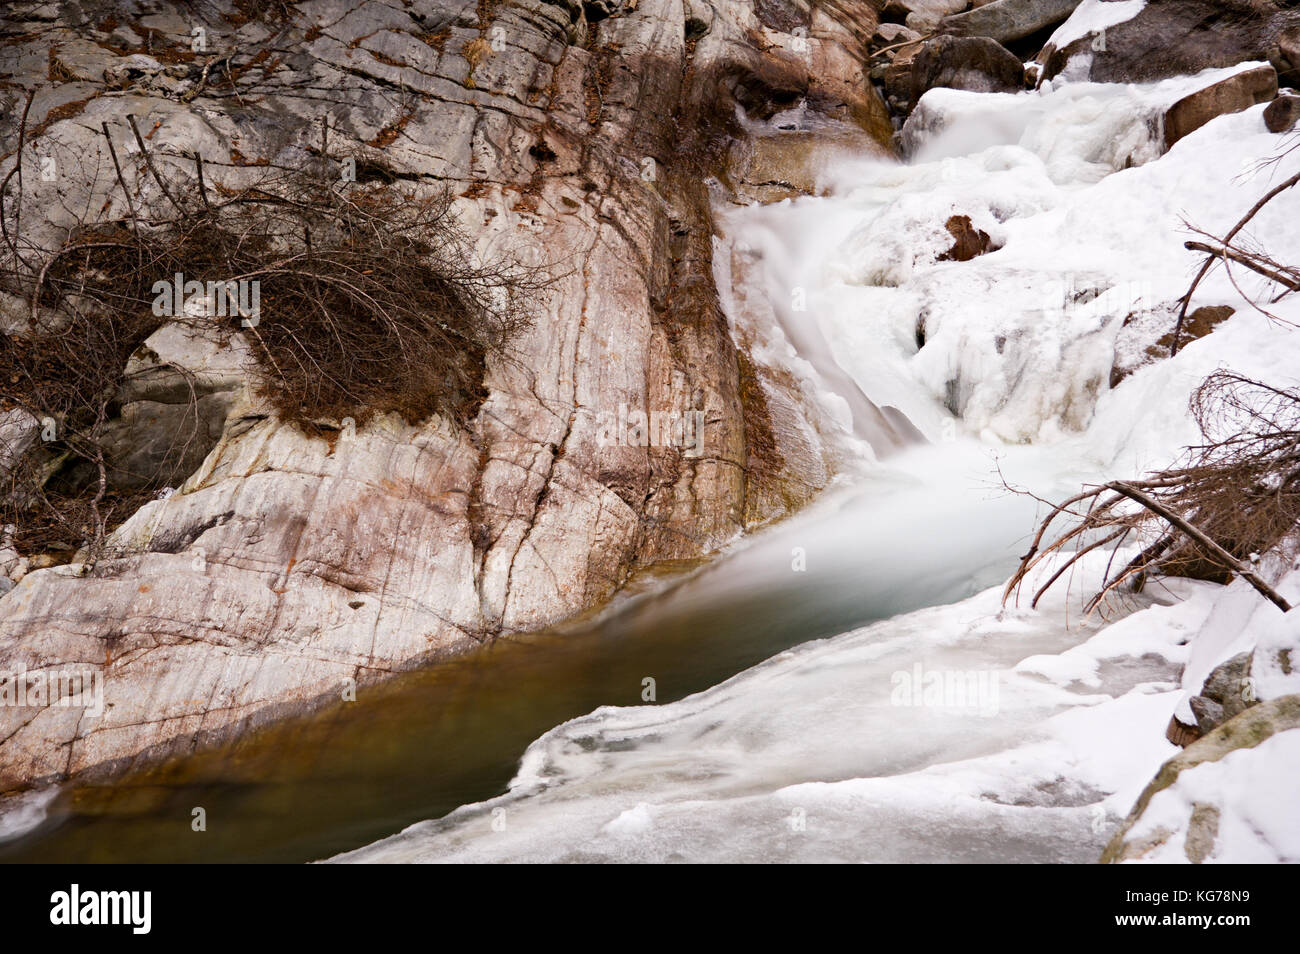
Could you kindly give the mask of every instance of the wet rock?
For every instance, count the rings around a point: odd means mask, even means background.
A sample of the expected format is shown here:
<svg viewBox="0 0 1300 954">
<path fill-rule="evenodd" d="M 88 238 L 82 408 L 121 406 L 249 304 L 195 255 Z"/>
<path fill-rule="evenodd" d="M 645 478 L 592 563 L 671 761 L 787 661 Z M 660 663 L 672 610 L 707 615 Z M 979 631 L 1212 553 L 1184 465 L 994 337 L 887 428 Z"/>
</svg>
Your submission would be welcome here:
<svg viewBox="0 0 1300 954">
<path fill-rule="evenodd" d="M 974 227 L 969 215 L 954 215 L 945 223 L 945 227 L 954 238 L 954 244 L 952 248 L 940 256 L 939 260 L 964 262 L 993 250 L 994 246 L 988 233 Z"/>
<path fill-rule="evenodd" d="M 1241 111 L 1255 105 L 1273 100 L 1278 94 L 1277 73 L 1271 65 L 1265 65 L 1238 73 L 1189 95 L 1175 103 L 1164 115 L 1164 128 L 1166 148 L 1171 147 L 1178 141 L 1218 116 Z"/>
<path fill-rule="evenodd" d="M 1189 726 L 1179 720 L 1175 717 L 1171 717 L 1165 733 L 1166 739 L 1172 744 L 1185 748 L 1201 738 L 1201 733 L 1198 727 L 1194 725 Z"/>
<path fill-rule="evenodd" d="M 945 16 L 959 12 L 969 6 L 968 0 L 904 0 L 911 8 L 904 21 L 908 27 L 922 34 L 932 34 Z"/>
</svg>

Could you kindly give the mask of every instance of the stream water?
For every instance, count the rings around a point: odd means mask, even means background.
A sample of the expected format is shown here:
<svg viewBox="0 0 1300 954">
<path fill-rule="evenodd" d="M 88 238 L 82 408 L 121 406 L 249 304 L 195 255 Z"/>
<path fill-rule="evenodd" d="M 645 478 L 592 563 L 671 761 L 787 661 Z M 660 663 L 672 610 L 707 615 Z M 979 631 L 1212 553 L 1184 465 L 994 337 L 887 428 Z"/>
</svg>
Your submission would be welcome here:
<svg viewBox="0 0 1300 954">
<path fill-rule="evenodd" d="M 230 749 L 208 752 L 108 784 L 73 786 L 55 798 L 43 823 L 23 838 L 0 845 L 0 861 L 306 861 L 353 849 L 415 822 L 502 792 L 527 745 L 553 726 L 599 707 L 641 704 L 645 678 L 653 678 L 657 702 L 670 702 L 709 687 L 789 647 L 922 606 L 962 598 L 1005 577 L 1030 514 L 1025 501 L 1004 495 L 979 511 L 962 505 L 956 477 L 948 507 L 932 508 L 933 488 L 901 473 L 829 494 L 810 510 L 741 544 L 713 564 L 642 577 L 632 592 L 597 617 L 528 638 L 503 640 L 473 656 L 407 675 L 314 717 L 268 728 Z M 190 832 L 192 808 L 205 808 L 207 831 Z M 793 548 L 806 552 L 807 570 L 792 571 Z M 940 560 L 931 552 L 943 540 Z"/>
<path fill-rule="evenodd" d="M 1105 832 L 1084 810 L 1116 787 L 1017 767 L 1014 755 L 977 787 L 977 804 L 1035 809 L 1032 824 L 966 810 L 947 788 L 946 763 L 1017 750 L 1051 714 L 1102 699 L 1023 678 L 1008 682 L 994 712 L 949 716 L 889 704 L 897 675 L 921 664 L 965 671 L 1002 671 L 1037 653 L 1063 653 L 1094 630 L 1065 625 L 1062 611 L 1033 618 L 1004 612 L 985 594 L 957 627 L 942 608 L 1005 580 L 1035 523 L 1036 501 L 1007 491 L 1003 480 L 1058 498 L 1114 464 L 1112 449 L 1078 438 L 1039 445 L 953 428 L 950 410 L 979 341 L 933 347 L 956 384 L 939 394 L 917 364 L 917 293 L 905 280 L 844 281 L 843 273 L 911 267 L 911 251 L 872 238 L 873 226 L 909 228 L 908 211 L 971 194 L 1006 218 L 1039 211 L 1103 176 L 1119 130 L 1146 129 L 1145 104 L 1126 87 L 1115 92 L 1036 99 L 1001 139 L 1033 142 L 1033 122 L 1073 131 L 1065 163 L 1053 138 L 1040 151 L 985 142 L 936 144 L 932 160 L 907 167 L 870 158 L 841 164 L 829 196 L 726 211 L 722 227 L 754 258 L 747 297 L 767 299 L 765 340 L 790 344 L 791 362 L 853 441 L 871 442 L 881 424 L 928 438 L 886 458 L 846 461 L 841 479 L 806 511 L 737 543 L 705 566 L 665 568 L 645 576 L 603 612 L 545 633 L 500 641 L 475 655 L 404 676 L 312 717 L 266 728 L 230 748 L 196 755 L 104 785 L 74 785 L 56 794 L 37 827 L 0 845 L 0 861 L 309 861 L 360 849 L 360 860 L 609 859 L 695 860 L 850 859 L 1090 860 Z M 1172 678 L 1169 662 L 1155 657 L 1088 688 L 1109 698 Z M 825 791 L 812 787 L 854 779 L 877 788 Z M 890 262 L 874 265 L 853 249 L 883 249 Z M 195 807 L 206 812 L 206 832 L 190 831 Z M 806 285 L 808 309 L 791 306 Z"/>
</svg>

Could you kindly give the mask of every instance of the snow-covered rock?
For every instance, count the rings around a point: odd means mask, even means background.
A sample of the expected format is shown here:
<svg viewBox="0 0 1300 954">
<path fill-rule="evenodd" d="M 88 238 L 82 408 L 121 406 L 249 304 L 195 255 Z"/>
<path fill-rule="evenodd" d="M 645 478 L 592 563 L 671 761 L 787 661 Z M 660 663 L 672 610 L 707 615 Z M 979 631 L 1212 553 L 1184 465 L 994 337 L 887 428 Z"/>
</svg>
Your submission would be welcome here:
<svg viewBox="0 0 1300 954">
<path fill-rule="evenodd" d="M 1058 29 L 1039 56 L 1045 80 L 1061 78 L 1109 82 L 1147 82 L 1253 60 L 1271 60 L 1286 84 L 1294 83 L 1300 74 L 1281 51 L 1300 30 L 1300 11 L 1286 3 L 1202 0 L 1084 0 L 1071 18 Z"/>
<path fill-rule="evenodd" d="M 1296 792 L 1300 790 L 1300 695 L 1286 695 L 1248 709 L 1164 764 L 1104 852 L 1102 860 L 1108 862 L 1261 864 L 1300 862 L 1300 826 L 1297 822 Z"/>
</svg>

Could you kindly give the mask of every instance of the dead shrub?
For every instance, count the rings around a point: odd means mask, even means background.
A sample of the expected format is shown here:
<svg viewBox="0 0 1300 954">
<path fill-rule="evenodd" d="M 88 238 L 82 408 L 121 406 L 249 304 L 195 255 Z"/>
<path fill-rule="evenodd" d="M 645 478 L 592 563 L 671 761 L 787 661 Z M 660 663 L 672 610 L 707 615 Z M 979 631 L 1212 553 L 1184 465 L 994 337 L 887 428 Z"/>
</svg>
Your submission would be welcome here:
<svg viewBox="0 0 1300 954">
<path fill-rule="evenodd" d="M 531 307 L 551 282 L 549 270 L 509 260 L 474 263 L 470 242 L 456 220 L 449 191 L 419 194 L 379 180 L 336 190 L 328 179 L 307 175 L 282 175 L 182 216 L 183 227 L 156 237 L 158 262 L 167 268 L 150 276 L 167 282 L 174 274 L 218 276 L 223 282 L 258 282 L 259 317 L 226 316 L 231 330 L 242 324 L 258 361 L 259 388 L 285 419 L 304 424 L 323 418 L 352 417 L 359 424 L 377 413 L 397 412 L 412 423 L 438 413 L 462 425 L 474 416 L 482 399 L 485 362 L 490 354 L 506 355 L 508 345 L 528 324 Z"/>
<path fill-rule="evenodd" d="M 1290 607 L 1255 570 L 1258 558 L 1271 551 L 1293 551 L 1300 517 L 1300 389 L 1281 389 L 1223 370 L 1206 379 L 1191 398 L 1191 410 L 1205 441 L 1188 449 L 1180 463 L 1139 480 L 1115 481 L 1089 488 L 1052 508 L 1004 593 L 1004 600 L 1016 592 L 1030 571 L 1050 556 L 1064 557 L 1056 572 L 1033 594 L 1031 606 L 1085 554 L 1106 547 L 1118 548 L 1131 540 L 1143 546 L 1136 556 L 1115 570 L 1113 552 L 1102 587 L 1086 606 L 1090 613 L 1108 595 L 1125 588 L 1138 591 L 1151 573 L 1226 582 L 1238 574 L 1286 612 Z M 1073 526 L 1044 543 L 1049 527 L 1062 515 L 1072 520 Z"/>
<path fill-rule="evenodd" d="M 44 254 L 22 236 L 22 217 L 15 212 L 4 235 L 11 263 L 3 279 L 9 291 L 30 303 L 31 327 L 0 341 L 0 411 L 22 409 L 40 421 L 55 421 L 57 439 L 38 441 L 6 475 L 0 494 L 0 520 L 16 526 L 15 541 L 23 553 L 89 547 L 94 561 L 107 529 L 134 510 L 160 483 L 133 474 L 131 494 L 116 486 L 102 438 L 121 408 L 120 395 L 127 360 L 164 322 L 200 322 L 224 335 L 244 334 L 256 361 L 256 387 L 283 419 L 309 430 L 350 417 L 359 425 L 376 414 L 396 412 L 412 424 L 436 414 L 463 426 L 478 412 L 488 357 L 508 358 L 508 345 L 528 324 L 530 309 L 554 280 L 551 269 L 508 260 L 476 261 L 447 191 L 403 189 L 395 182 L 342 183 L 333 163 L 303 172 L 266 174 L 254 187 L 227 190 L 208 183 L 196 158 L 193 178 L 167 181 L 160 176 L 137 133 L 142 156 L 168 203 L 151 219 L 138 212 L 139 200 L 126 191 L 130 216 L 74 228 L 61 246 Z M 6 222 L 5 189 L 0 187 L 0 222 Z M 171 438 L 181 445 L 193 436 L 179 433 Z"/>
</svg>

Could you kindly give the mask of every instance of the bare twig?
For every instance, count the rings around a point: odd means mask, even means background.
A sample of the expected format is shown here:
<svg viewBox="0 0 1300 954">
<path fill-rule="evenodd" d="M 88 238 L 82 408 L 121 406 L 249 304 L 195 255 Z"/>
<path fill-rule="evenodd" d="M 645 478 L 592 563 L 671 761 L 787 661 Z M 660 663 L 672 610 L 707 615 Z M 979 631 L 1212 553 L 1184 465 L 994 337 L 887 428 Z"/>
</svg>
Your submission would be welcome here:
<svg viewBox="0 0 1300 954">
<path fill-rule="evenodd" d="M 1210 254 L 1203 263 L 1180 302 L 1170 354 L 1174 356 L 1178 351 L 1183 327 L 1190 303 L 1198 286 L 1219 258 Z M 1275 187 L 1258 200 L 1251 208 L 1222 239 L 1222 245 L 1226 247 L 1230 245 L 1233 239 L 1273 198 L 1300 182 L 1300 173 Z"/>
<path fill-rule="evenodd" d="M 1243 265 L 1277 283 L 1294 291 L 1300 291 L 1300 280 L 1272 267 L 1259 257 L 1228 247 L 1217 248 L 1202 242 L 1188 241 L 1183 246 L 1192 251 L 1199 251 L 1218 258 L 1224 258 Z"/>
<path fill-rule="evenodd" d="M 146 166 L 166 197 L 176 209 L 184 214 L 185 210 L 173 195 L 156 168 L 144 140 L 139 131 L 133 114 L 127 113 L 127 120 L 138 146 Z"/>
</svg>

